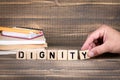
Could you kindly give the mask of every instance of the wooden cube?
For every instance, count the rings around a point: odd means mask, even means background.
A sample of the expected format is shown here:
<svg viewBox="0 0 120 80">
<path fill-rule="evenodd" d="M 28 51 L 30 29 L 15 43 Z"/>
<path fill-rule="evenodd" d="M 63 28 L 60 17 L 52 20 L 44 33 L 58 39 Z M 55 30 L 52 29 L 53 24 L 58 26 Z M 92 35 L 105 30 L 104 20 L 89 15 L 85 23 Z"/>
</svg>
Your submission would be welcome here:
<svg viewBox="0 0 120 80">
<path fill-rule="evenodd" d="M 37 50 L 37 59 L 40 60 L 46 60 L 47 59 L 47 55 L 46 50 Z"/>
<path fill-rule="evenodd" d="M 47 59 L 50 60 L 57 60 L 57 50 L 47 50 Z"/>
<path fill-rule="evenodd" d="M 68 50 L 68 60 L 78 60 L 78 51 L 76 50 Z"/>
<path fill-rule="evenodd" d="M 34 50 L 30 50 L 28 51 L 27 52 L 27 60 L 36 60 L 37 59 L 36 56 L 37 58 L 36 51 Z"/>
<path fill-rule="evenodd" d="M 87 55 L 89 51 L 87 50 L 83 50 L 85 51 L 79 51 L 80 58 L 81 60 L 85 59 L 89 59 L 90 57 L 87 56 Z"/>
<path fill-rule="evenodd" d="M 17 59 L 21 60 L 25 60 L 26 58 L 26 53 L 27 55 L 26 51 L 17 51 L 16 58 Z"/>
<path fill-rule="evenodd" d="M 67 60 L 67 50 L 58 50 L 58 60 Z"/>
</svg>

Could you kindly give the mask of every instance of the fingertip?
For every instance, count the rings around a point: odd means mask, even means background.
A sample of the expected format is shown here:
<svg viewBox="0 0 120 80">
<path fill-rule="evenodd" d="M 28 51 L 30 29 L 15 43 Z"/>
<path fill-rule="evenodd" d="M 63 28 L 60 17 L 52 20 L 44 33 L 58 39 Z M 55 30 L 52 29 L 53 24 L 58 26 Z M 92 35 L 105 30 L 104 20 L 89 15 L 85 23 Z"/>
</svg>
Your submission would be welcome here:
<svg viewBox="0 0 120 80">
<path fill-rule="evenodd" d="M 94 57 L 94 52 L 90 51 L 88 53 L 88 57 Z"/>
<path fill-rule="evenodd" d="M 81 48 L 81 50 L 85 50 L 89 49 L 89 45 L 85 42 Z"/>
<path fill-rule="evenodd" d="M 89 47 L 83 46 L 82 45 L 81 50 L 87 50 L 88 48 Z"/>
<path fill-rule="evenodd" d="M 106 52 L 107 52 L 106 47 L 104 45 L 100 45 L 100 46 L 95 47 L 91 49 L 88 55 L 89 56 L 93 57 L 91 56 L 97 56 L 102 54 Z"/>
<path fill-rule="evenodd" d="M 84 47 L 81 47 L 81 50 L 84 50 Z"/>
</svg>

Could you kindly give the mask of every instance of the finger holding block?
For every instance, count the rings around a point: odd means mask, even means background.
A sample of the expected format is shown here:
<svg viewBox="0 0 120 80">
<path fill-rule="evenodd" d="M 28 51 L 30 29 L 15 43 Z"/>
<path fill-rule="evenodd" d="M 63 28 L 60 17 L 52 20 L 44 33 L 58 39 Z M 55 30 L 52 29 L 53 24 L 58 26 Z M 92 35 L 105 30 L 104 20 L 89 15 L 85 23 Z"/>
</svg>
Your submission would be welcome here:
<svg viewBox="0 0 120 80">
<path fill-rule="evenodd" d="M 68 50 L 68 60 L 78 60 L 78 51 L 76 50 Z"/>
<path fill-rule="evenodd" d="M 87 59 L 91 58 L 87 56 L 89 55 L 87 55 L 89 51 L 90 50 L 86 50 L 82 51 L 79 51 L 80 59 L 82 60 Z"/>
<path fill-rule="evenodd" d="M 58 60 L 67 60 L 67 50 L 58 50 Z"/>
<path fill-rule="evenodd" d="M 47 50 L 47 59 L 50 60 L 57 60 L 57 50 Z"/>
<path fill-rule="evenodd" d="M 16 59 L 22 60 L 26 60 L 27 52 L 25 51 L 18 51 L 16 55 Z"/>
</svg>

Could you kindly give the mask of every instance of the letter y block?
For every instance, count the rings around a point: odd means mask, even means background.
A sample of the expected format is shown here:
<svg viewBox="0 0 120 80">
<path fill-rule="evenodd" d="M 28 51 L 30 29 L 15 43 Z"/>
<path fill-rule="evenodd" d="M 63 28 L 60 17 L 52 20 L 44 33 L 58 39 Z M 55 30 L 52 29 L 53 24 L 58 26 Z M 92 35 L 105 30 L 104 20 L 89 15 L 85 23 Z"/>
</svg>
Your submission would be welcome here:
<svg viewBox="0 0 120 80">
<path fill-rule="evenodd" d="M 87 56 L 87 55 L 89 51 L 87 50 L 83 50 L 85 51 L 79 51 L 80 58 L 81 60 L 85 59 L 89 59 L 90 57 Z"/>
</svg>

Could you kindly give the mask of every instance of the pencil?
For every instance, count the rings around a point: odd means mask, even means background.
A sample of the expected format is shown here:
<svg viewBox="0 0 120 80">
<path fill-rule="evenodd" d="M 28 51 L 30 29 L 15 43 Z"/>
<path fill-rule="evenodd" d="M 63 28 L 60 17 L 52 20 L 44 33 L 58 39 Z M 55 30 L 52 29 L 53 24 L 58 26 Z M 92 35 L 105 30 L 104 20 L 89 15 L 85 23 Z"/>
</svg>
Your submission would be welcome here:
<svg viewBox="0 0 120 80">
<path fill-rule="evenodd" d="M 26 29 L 18 28 L 6 27 L 4 27 L 0 26 L 0 31 L 5 31 L 14 32 L 27 34 L 34 33 L 39 33 L 41 31 L 35 30 Z"/>
</svg>

